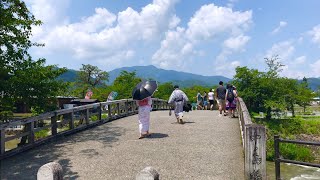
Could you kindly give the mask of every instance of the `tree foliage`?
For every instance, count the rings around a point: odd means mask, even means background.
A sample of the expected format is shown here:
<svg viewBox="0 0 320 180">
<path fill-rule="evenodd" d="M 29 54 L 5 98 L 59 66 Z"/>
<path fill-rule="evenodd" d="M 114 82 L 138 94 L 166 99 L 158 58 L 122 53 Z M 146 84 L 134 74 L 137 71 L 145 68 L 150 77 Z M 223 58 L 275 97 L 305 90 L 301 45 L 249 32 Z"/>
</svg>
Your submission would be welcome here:
<svg viewBox="0 0 320 180">
<path fill-rule="evenodd" d="M 77 96 L 79 96 L 84 97 L 87 90 L 90 89 L 94 89 L 98 87 L 105 87 L 107 82 L 109 78 L 109 76 L 108 72 L 100 70 L 97 66 L 95 66 L 88 64 L 87 65 L 83 64 L 82 63 L 82 67 L 77 75 L 76 84 L 75 82 L 76 88 L 73 89 L 74 94 Z"/>
<path fill-rule="evenodd" d="M 37 26 L 42 25 L 40 21 L 36 20 L 27 8 L 24 2 L 19 0 L 1 0 L 0 7 L 0 87 L 0 91 L 2 95 L 0 99 L 0 109 L 2 114 L 12 111 L 15 103 L 22 102 L 39 111 L 45 111 L 51 103 L 47 103 L 49 99 L 55 96 L 59 90 L 64 87 L 64 83 L 54 80 L 66 70 L 64 69 L 58 69 L 55 65 L 45 66 L 45 59 L 41 59 L 34 61 L 28 52 L 29 48 L 33 46 L 42 46 L 44 45 L 29 41 L 32 34 L 32 26 Z M 0 115 L 3 118 L 0 120 L 5 120 L 9 117 Z"/>
<path fill-rule="evenodd" d="M 140 82 L 141 82 L 141 78 L 140 78 L 136 76 L 136 72 L 132 72 L 122 71 L 119 76 L 115 79 L 113 84 L 111 88 L 111 90 L 117 92 L 118 94 L 117 99 L 123 99 L 132 97 L 132 91 L 135 86 Z"/>
<path fill-rule="evenodd" d="M 246 67 L 236 67 L 236 74 L 233 82 L 237 89 L 239 94 L 245 102 L 248 108 L 252 111 L 262 111 L 267 113 L 267 118 L 270 119 L 272 110 L 278 111 L 282 111 L 286 109 L 290 110 L 294 115 L 294 105 L 297 104 L 302 105 L 306 105 L 310 102 L 312 94 L 311 90 L 307 88 L 307 84 L 299 84 L 297 80 L 291 79 L 284 77 L 279 77 L 279 72 L 281 72 L 281 67 L 285 66 L 279 62 L 278 56 L 274 56 L 271 58 L 265 58 L 268 68 L 268 72 L 261 72 L 256 69 L 249 69 Z"/>
</svg>

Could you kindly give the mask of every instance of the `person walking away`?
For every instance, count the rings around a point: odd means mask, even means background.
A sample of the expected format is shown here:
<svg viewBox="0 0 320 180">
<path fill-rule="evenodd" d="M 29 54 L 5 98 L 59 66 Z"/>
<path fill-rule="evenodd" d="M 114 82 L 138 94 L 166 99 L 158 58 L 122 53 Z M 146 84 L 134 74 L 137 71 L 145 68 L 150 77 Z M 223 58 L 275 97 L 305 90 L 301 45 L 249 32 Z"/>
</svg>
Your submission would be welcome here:
<svg viewBox="0 0 320 180">
<path fill-rule="evenodd" d="M 219 116 L 222 116 L 222 111 L 224 111 L 224 116 L 228 115 L 226 113 L 226 104 L 225 99 L 226 93 L 226 89 L 223 85 L 223 82 L 221 81 L 220 80 L 219 85 L 216 90 L 216 98 L 219 108 L 220 113 Z"/>
<path fill-rule="evenodd" d="M 206 92 L 204 90 L 203 99 L 203 109 L 206 110 L 207 110 L 208 102 L 208 97 Z"/>
<path fill-rule="evenodd" d="M 176 119 L 179 124 L 183 124 L 184 123 L 182 119 L 183 117 L 183 105 L 189 101 L 189 100 L 185 93 L 181 90 L 180 90 L 178 85 L 175 85 L 174 88 L 175 88 L 170 97 L 168 101 L 169 104 L 173 104 L 174 106 L 174 111 Z M 169 116 L 171 113 L 171 109 L 169 112 Z"/>
<path fill-rule="evenodd" d="M 226 108 L 228 111 L 228 112 L 230 118 L 235 117 L 235 116 L 234 112 L 235 114 L 236 104 L 236 100 L 237 94 L 232 85 L 228 84 L 227 83 L 226 99 Z"/>
<path fill-rule="evenodd" d="M 203 103 L 202 102 L 203 100 L 202 96 L 198 90 L 197 96 L 196 94 L 197 106 L 197 110 L 198 110 L 202 109 L 202 105 Z"/>
<path fill-rule="evenodd" d="M 141 139 L 150 136 L 149 131 L 150 117 L 150 113 L 151 109 L 152 101 L 151 97 L 148 97 L 142 100 L 137 100 L 136 103 L 137 104 L 139 108 L 138 109 L 139 127 L 140 136 L 139 139 Z"/>
<path fill-rule="evenodd" d="M 209 103 L 210 107 L 210 110 L 213 110 L 214 102 L 214 91 L 213 93 L 214 89 L 210 89 L 209 93 L 208 94 Z"/>
</svg>

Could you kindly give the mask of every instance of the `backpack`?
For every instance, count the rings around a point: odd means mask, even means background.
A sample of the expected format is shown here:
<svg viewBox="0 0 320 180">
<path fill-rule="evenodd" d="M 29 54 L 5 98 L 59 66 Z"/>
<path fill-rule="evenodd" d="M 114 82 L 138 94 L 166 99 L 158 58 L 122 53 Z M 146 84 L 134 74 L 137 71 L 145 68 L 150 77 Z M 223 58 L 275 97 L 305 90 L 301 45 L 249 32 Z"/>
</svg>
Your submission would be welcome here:
<svg viewBox="0 0 320 180">
<path fill-rule="evenodd" d="M 148 105 L 148 98 L 144 98 L 146 99 L 140 100 L 138 102 L 139 106 L 144 106 Z"/>
<path fill-rule="evenodd" d="M 231 102 L 234 100 L 234 95 L 233 90 L 231 87 L 229 90 L 228 88 L 227 99 L 230 103 Z"/>
</svg>

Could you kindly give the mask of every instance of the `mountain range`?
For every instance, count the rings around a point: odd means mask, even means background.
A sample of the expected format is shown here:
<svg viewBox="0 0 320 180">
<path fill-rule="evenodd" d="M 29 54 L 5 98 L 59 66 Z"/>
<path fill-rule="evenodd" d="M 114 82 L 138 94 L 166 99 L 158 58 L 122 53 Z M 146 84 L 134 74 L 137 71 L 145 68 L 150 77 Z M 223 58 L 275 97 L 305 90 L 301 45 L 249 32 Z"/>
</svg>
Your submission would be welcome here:
<svg viewBox="0 0 320 180">
<path fill-rule="evenodd" d="M 147 66 L 140 66 L 126 67 L 118 68 L 108 72 L 109 74 L 109 80 L 106 84 L 112 84 L 115 79 L 120 75 L 121 71 L 133 72 L 135 71 L 137 76 L 144 79 L 152 79 L 156 80 L 161 83 L 172 82 L 181 86 L 182 87 L 190 87 L 194 85 L 198 85 L 202 86 L 211 87 L 218 84 L 219 81 L 228 82 L 232 80 L 232 79 L 222 76 L 206 76 L 189 73 L 172 70 L 167 70 L 161 69 L 151 65 Z M 65 73 L 58 78 L 66 81 L 75 81 L 76 77 L 78 71 L 70 69 Z M 307 78 L 310 89 L 314 90 L 318 89 L 320 85 L 320 78 Z"/>
</svg>

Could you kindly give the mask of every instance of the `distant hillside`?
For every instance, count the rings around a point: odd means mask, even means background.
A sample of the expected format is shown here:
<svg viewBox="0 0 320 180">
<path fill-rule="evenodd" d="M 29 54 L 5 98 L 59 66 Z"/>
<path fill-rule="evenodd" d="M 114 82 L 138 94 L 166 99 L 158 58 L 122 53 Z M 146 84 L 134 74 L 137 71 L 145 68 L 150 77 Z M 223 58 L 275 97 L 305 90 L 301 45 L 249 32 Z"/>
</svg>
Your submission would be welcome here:
<svg viewBox="0 0 320 180">
<path fill-rule="evenodd" d="M 217 85 L 220 80 L 227 82 L 232 80 L 223 76 L 205 76 L 171 70 L 166 70 L 158 68 L 154 66 L 150 65 L 151 66 L 142 66 L 124 67 L 113 70 L 109 72 L 109 80 L 108 84 L 112 84 L 115 78 L 119 76 L 121 71 L 126 71 L 131 72 L 136 71 L 137 76 L 145 79 L 149 79 L 149 78 L 157 80 L 161 83 L 168 82 L 173 82 L 174 84 L 178 84 L 182 87 L 189 87 L 194 85 L 209 86 Z M 63 79 L 64 81 L 68 81 L 70 82 L 75 81 L 76 77 L 78 71 L 69 69 L 68 71 L 59 77 L 59 79 Z M 320 78 L 307 78 L 309 86 L 312 90 L 317 90 L 320 86 Z"/>
<path fill-rule="evenodd" d="M 58 79 L 62 79 L 63 81 L 70 82 L 74 82 L 76 79 L 77 73 L 78 71 L 70 69 L 68 69 L 67 72 L 66 72 L 58 77 Z"/>
<path fill-rule="evenodd" d="M 320 87 L 320 78 L 307 78 L 307 82 L 308 82 L 310 88 L 314 91 L 318 90 Z M 300 83 L 302 80 L 299 80 Z"/>
<path fill-rule="evenodd" d="M 171 70 L 166 70 L 158 68 L 154 66 L 150 65 L 151 66 L 141 66 L 125 67 L 116 69 L 109 72 L 109 83 L 111 84 L 115 79 L 115 78 L 119 76 L 120 72 L 125 70 L 126 71 L 131 72 L 136 71 L 137 76 L 142 78 L 149 79 L 149 78 L 154 79 L 160 82 L 160 83 L 169 82 L 173 82 L 178 84 L 183 87 L 189 87 L 194 85 L 209 86 L 217 85 L 220 80 L 224 81 L 222 82 L 226 82 L 230 81 L 230 79 L 222 76 L 206 76 L 198 75 L 190 73 L 182 72 Z"/>
</svg>

